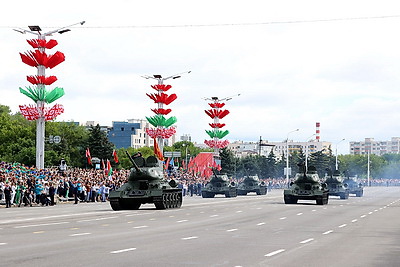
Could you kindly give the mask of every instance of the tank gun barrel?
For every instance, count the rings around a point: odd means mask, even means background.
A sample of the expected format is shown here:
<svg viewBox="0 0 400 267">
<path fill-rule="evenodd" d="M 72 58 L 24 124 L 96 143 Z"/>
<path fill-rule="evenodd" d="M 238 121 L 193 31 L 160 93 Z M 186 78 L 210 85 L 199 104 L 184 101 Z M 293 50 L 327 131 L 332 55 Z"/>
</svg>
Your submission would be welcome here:
<svg viewBox="0 0 400 267">
<path fill-rule="evenodd" d="M 131 156 L 128 152 L 129 151 L 125 151 L 133 166 L 137 172 L 141 172 L 140 168 L 139 168 Z"/>
</svg>

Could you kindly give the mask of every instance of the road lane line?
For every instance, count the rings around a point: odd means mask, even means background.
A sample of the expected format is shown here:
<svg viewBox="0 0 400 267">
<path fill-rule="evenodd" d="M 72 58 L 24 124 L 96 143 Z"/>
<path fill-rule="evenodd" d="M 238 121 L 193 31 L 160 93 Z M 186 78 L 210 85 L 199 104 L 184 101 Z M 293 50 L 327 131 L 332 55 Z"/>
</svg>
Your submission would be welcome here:
<svg viewBox="0 0 400 267">
<path fill-rule="evenodd" d="M 113 251 L 109 252 L 112 254 L 116 254 L 130 251 L 136 250 L 136 248 L 128 248 L 126 249 L 125 249 Z"/>
<path fill-rule="evenodd" d="M 309 238 L 309 239 L 304 240 L 298 243 L 305 244 L 314 240 L 313 238 Z"/>
<path fill-rule="evenodd" d="M 285 249 L 280 249 L 269 253 L 263 256 L 270 257 L 276 255 L 285 251 Z"/>
<path fill-rule="evenodd" d="M 347 224 L 343 224 L 339 226 L 338 227 L 338 228 L 342 228 L 346 226 L 347 226 Z"/>
<path fill-rule="evenodd" d="M 149 226 L 143 225 L 141 226 L 132 227 L 135 229 L 147 228 Z"/>
<path fill-rule="evenodd" d="M 329 234 L 333 232 L 333 230 L 329 230 L 323 233 L 321 234 L 325 235 Z"/>
<path fill-rule="evenodd" d="M 239 230 L 237 229 L 234 228 L 234 229 L 225 230 L 228 232 L 231 232 Z"/>
<path fill-rule="evenodd" d="M 75 236 L 80 236 L 89 235 L 92 233 L 75 233 L 77 234 L 72 234 L 68 236 L 74 237 Z"/>
<path fill-rule="evenodd" d="M 360 218 L 362 218 L 366 217 L 366 215 L 361 215 Z"/>
<path fill-rule="evenodd" d="M 220 215 L 218 215 L 212 215 L 209 217 L 216 217 Z"/>
<path fill-rule="evenodd" d="M 199 237 L 195 236 L 191 236 L 190 237 L 180 238 L 183 240 L 187 240 L 196 239 Z"/>
<path fill-rule="evenodd" d="M 189 221 L 185 219 L 184 220 L 180 220 L 176 222 L 178 223 L 185 222 Z"/>
<path fill-rule="evenodd" d="M 353 219 L 351 222 L 353 223 L 359 221 L 357 219 Z"/>
<path fill-rule="evenodd" d="M 280 220 L 284 220 L 288 217 L 281 217 Z"/>
<path fill-rule="evenodd" d="M 267 223 L 264 222 L 260 222 L 262 223 L 258 223 L 257 226 L 265 225 Z"/>
<path fill-rule="evenodd" d="M 59 222 L 55 223 L 50 223 L 44 224 L 28 225 L 16 226 L 12 228 L 18 229 L 19 228 L 25 228 L 34 227 L 43 226 L 58 225 L 63 224 L 67 224 L 70 222 Z"/>
<path fill-rule="evenodd" d="M 299 215 L 297 216 L 304 214 L 302 213 L 298 213 L 295 215 Z"/>
<path fill-rule="evenodd" d="M 93 219 L 81 220 L 76 222 L 84 222 L 97 221 L 110 219 L 119 218 L 116 216 L 112 216 L 114 217 L 105 217 Z"/>
<path fill-rule="evenodd" d="M 8 243 L 0 243 L 0 245 L 6 245 Z"/>
</svg>

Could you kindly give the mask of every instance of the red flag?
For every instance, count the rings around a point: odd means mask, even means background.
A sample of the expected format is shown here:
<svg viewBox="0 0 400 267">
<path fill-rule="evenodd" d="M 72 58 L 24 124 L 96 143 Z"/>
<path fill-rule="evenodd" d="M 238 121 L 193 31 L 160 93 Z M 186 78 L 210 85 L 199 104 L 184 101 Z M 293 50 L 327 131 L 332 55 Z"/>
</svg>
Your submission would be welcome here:
<svg viewBox="0 0 400 267">
<path fill-rule="evenodd" d="M 164 161 L 164 158 L 162 153 L 158 145 L 156 138 L 153 138 L 154 144 L 154 153 L 159 160 Z"/>
<path fill-rule="evenodd" d="M 103 169 L 104 171 L 105 167 L 104 161 L 102 158 L 101 163 L 101 169 Z"/>
<path fill-rule="evenodd" d="M 86 150 L 86 151 L 85 155 L 87 159 L 88 164 L 91 165 L 92 165 L 92 161 L 90 151 L 88 147 Z"/>
<path fill-rule="evenodd" d="M 117 163 L 119 162 L 118 156 L 116 150 L 113 150 L 113 154 L 114 162 Z"/>
</svg>

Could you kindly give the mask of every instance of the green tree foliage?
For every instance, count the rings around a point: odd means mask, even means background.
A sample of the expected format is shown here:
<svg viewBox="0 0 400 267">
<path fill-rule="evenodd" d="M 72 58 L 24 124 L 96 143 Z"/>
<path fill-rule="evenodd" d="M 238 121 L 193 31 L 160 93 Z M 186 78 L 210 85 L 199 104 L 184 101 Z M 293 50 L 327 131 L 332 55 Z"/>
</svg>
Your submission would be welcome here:
<svg viewBox="0 0 400 267">
<path fill-rule="evenodd" d="M 107 160 L 111 160 L 112 158 L 112 153 L 115 146 L 108 140 L 105 132 L 101 131 L 99 124 L 96 125 L 89 128 L 89 136 L 87 142 L 87 146 L 89 147 L 91 154 L 92 157 L 96 157 L 100 159 Z"/>
</svg>

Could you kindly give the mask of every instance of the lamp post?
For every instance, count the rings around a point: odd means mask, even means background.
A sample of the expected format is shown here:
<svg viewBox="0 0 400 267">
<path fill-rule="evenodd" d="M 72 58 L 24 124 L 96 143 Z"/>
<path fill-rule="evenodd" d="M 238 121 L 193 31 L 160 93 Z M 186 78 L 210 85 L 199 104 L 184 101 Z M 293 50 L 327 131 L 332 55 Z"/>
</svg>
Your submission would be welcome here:
<svg viewBox="0 0 400 267">
<path fill-rule="evenodd" d="M 172 79 L 170 78 L 175 79 L 180 78 L 182 74 L 189 73 L 192 71 L 188 71 L 173 75 L 163 78 L 162 75 L 156 74 L 151 76 L 149 75 L 140 76 L 146 79 L 152 79 L 157 80 L 158 85 L 163 85 L 165 80 Z M 161 152 L 163 155 L 163 149 L 164 145 L 163 138 L 161 137 L 157 137 L 157 142 Z M 158 105 L 158 109 L 163 109 L 163 105 L 164 105 L 161 101 L 157 103 Z M 162 129 L 164 127 L 162 126 L 157 126 L 158 129 Z"/>
<path fill-rule="evenodd" d="M 46 119 L 43 111 L 45 110 L 45 101 L 39 99 L 36 103 L 36 108 L 39 114 L 36 120 L 36 169 L 44 169 L 44 152 L 45 130 L 45 123 Z M 38 40 L 45 41 L 46 37 L 56 33 L 62 34 L 71 30 L 67 29 L 79 24 L 82 25 L 86 22 L 84 21 L 77 23 L 54 30 L 45 33 L 41 33 L 42 29 L 37 25 L 33 26 L 28 26 L 29 30 L 24 29 L 20 28 L 14 30 L 23 34 L 30 33 L 36 35 Z M 37 68 L 37 77 L 45 77 L 45 71 L 46 67 L 43 65 L 38 63 Z M 39 82 L 37 85 L 38 90 L 45 91 L 45 84 Z M 45 54 L 45 47 L 38 46 L 37 49 L 40 53 Z"/>
<path fill-rule="evenodd" d="M 186 168 L 187 170 L 188 158 L 188 145 L 184 143 L 181 145 L 185 147 L 185 162 Z"/>
<path fill-rule="evenodd" d="M 288 132 L 286 140 L 286 183 L 288 186 L 289 182 L 289 155 L 288 142 L 289 134 L 300 130 L 298 129 Z"/>
<path fill-rule="evenodd" d="M 306 151 L 305 162 L 305 166 L 307 172 L 308 166 L 308 142 L 310 138 L 316 135 L 317 134 L 314 134 L 312 135 L 306 139 Z"/>
<path fill-rule="evenodd" d="M 336 143 L 335 154 L 336 154 L 335 161 L 335 170 L 338 170 L 338 155 L 337 150 L 338 144 L 345 140 L 345 138 L 343 138 L 343 139 Z"/>
</svg>

